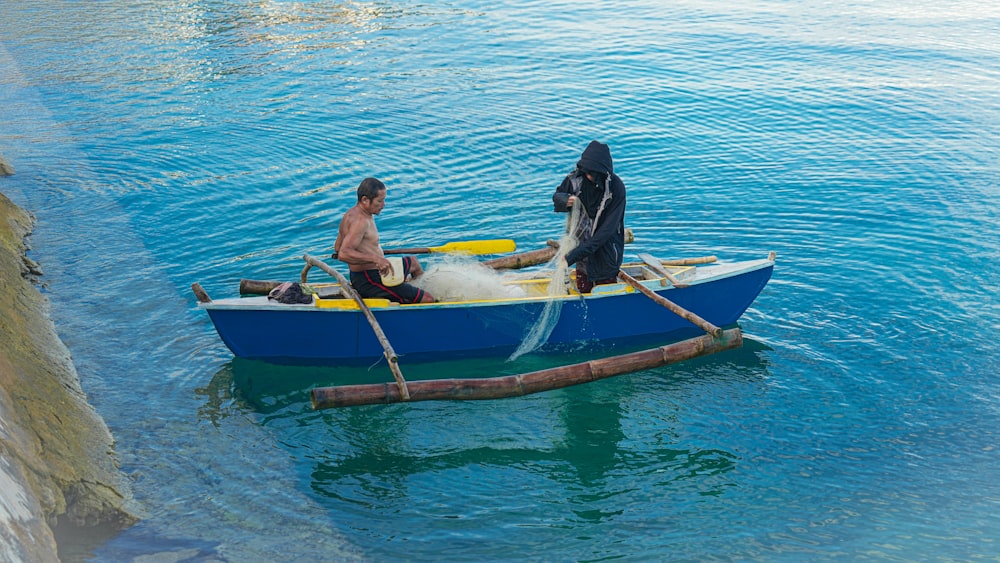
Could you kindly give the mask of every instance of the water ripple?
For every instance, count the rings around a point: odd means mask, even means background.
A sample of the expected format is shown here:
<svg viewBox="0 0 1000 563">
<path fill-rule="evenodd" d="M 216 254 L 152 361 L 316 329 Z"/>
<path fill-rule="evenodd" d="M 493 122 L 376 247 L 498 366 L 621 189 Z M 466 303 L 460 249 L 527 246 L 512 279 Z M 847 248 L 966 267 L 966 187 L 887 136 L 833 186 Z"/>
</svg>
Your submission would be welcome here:
<svg viewBox="0 0 1000 563">
<path fill-rule="evenodd" d="M 146 528 L 220 543 L 220 552 L 255 559 L 277 551 L 313 560 L 356 544 L 367 558 L 473 559 L 626 557 L 760 559 L 858 557 L 967 559 L 990 551 L 996 478 L 989 465 L 996 440 L 1000 270 L 999 49 L 994 37 L 1000 9 L 985 1 L 787 5 L 750 0 L 715 9 L 702 2 L 554 2 L 430 4 L 166 2 L 1 3 L 3 150 L 19 171 L 5 181 L 40 217 L 35 239 L 61 330 L 92 398 L 112 426 L 126 467 L 138 472 L 137 493 L 155 509 Z M 199 280 L 213 296 L 233 294 L 238 278 L 295 279 L 304 252 L 326 256 L 362 177 L 380 176 L 391 188 L 378 226 L 385 246 L 433 245 L 468 238 L 512 237 L 526 250 L 560 234 L 564 219 L 551 210 L 551 194 L 591 138 L 609 142 L 628 193 L 627 222 L 638 238 L 625 251 L 675 257 L 716 254 L 724 261 L 779 255 L 774 278 L 741 322 L 748 341 L 740 352 L 502 404 L 416 405 L 315 413 L 308 406 L 308 387 L 377 372 L 280 369 L 232 360 L 202 315 L 191 309 L 190 283 Z M 441 365 L 425 376 L 492 372 L 496 365 Z M 134 409 L 133 393 L 151 397 L 149 414 Z"/>
</svg>

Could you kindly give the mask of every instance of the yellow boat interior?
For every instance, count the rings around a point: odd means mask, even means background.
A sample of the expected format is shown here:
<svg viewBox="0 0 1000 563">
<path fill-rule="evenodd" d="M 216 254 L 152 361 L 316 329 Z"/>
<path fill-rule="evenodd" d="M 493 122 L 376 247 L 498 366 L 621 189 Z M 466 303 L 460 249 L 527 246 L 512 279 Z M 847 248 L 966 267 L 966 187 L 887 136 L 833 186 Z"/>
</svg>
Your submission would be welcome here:
<svg viewBox="0 0 1000 563">
<path fill-rule="evenodd" d="M 563 290 L 558 293 L 550 293 L 552 271 L 521 274 L 520 278 L 509 279 L 502 282 L 505 286 L 515 286 L 521 290 L 516 297 L 505 297 L 493 299 L 481 299 L 400 305 L 385 299 L 363 299 L 368 308 L 400 307 L 429 307 L 447 305 L 465 305 L 506 301 L 555 299 L 581 296 L 575 284 L 576 276 L 575 270 L 571 270 Z M 683 266 L 661 265 L 656 272 L 650 265 L 642 263 L 628 263 L 622 265 L 622 271 L 640 281 L 658 281 L 661 288 L 693 279 L 697 269 L 693 266 Z M 314 306 L 324 309 L 359 309 L 357 303 L 343 292 L 339 283 L 308 283 L 309 287 L 315 292 Z M 603 285 L 595 286 L 589 295 L 610 295 L 636 291 L 625 283 Z"/>
</svg>

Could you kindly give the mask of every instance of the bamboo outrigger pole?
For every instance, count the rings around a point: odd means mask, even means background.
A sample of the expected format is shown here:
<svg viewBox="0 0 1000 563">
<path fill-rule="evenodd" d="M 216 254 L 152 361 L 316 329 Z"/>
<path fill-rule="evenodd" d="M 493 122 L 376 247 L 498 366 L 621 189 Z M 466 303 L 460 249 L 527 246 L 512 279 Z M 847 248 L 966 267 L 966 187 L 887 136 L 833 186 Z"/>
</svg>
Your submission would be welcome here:
<svg viewBox="0 0 1000 563">
<path fill-rule="evenodd" d="M 491 378 L 459 379 L 445 379 L 409 382 L 410 401 L 451 400 L 484 400 L 516 397 L 575 385 L 670 364 L 717 352 L 742 346 L 742 333 L 738 327 L 724 331 L 719 337 L 706 335 L 659 347 L 638 352 L 522 374 Z M 389 404 L 405 401 L 400 394 L 399 388 L 390 384 L 365 384 L 314 388 L 311 392 L 313 409 L 320 409 L 377 404 Z"/>
<path fill-rule="evenodd" d="M 398 358 L 377 320 L 362 298 L 354 289 L 343 275 L 323 262 L 306 253 L 302 258 L 307 264 L 301 274 L 301 283 L 307 283 L 307 273 L 311 265 L 318 267 L 338 280 L 341 285 L 342 290 L 355 300 L 367 319 L 383 348 L 386 359 L 396 381 L 401 398 L 405 401 L 411 400 L 407 383 L 403 377 L 398 365 Z"/>
</svg>

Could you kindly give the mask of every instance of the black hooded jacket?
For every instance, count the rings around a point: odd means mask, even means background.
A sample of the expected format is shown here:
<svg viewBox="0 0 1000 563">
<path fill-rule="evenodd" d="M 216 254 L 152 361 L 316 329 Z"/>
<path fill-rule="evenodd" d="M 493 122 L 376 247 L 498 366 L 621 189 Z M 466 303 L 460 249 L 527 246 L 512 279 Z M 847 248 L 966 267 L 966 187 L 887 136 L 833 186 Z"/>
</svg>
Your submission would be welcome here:
<svg viewBox="0 0 1000 563">
<path fill-rule="evenodd" d="M 567 201 L 571 195 L 575 195 L 586 211 L 587 218 L 582 221 L 578 229 L 579 245 L 565 256 L 569 265 L 585 259 L 588 277 L 593 280 L 616 279 L 623 260 L 624 246 L 624 218 L 626 203 L 625 187 L 621 179 L 614 173 L 612 157 L 608 145 L 592 140 L 582 154 L 575 171 L 566 176 L 553 196 L 554 208 L 556 212 L 568 212 Z M 591 172 L 597 182 L 590 182 L 586 177 L 586 172 Z"/>
</svg>

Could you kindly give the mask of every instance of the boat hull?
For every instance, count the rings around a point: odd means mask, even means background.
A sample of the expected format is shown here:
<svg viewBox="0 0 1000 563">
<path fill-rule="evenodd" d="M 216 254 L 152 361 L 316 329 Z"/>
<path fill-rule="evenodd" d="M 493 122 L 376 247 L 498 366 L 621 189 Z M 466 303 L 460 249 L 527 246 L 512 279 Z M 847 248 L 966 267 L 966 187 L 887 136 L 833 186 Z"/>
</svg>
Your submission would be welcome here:
<svg viewBox="0 0 1000 563">
<path fill-rule="evenodd" d="M 605 292 L 556 298 L 513 299 L 441 304 L 372 307 L 373 313 L 397 355 L 409 361 L 433 360 L 486 355 L 506 355 L 517 349 L 545 313 L 557 318 L 543 350 L 590 343 L 610 344 L 621 341 L 639 343 L 655 339 L 661 343 L 702 333 L 699 329 L 642 294 L 622 285 L 599 287 Z M 223 300 L 199 305 L 206 309 L 219 335 L 235 356 L 274 363 L 343 365 L 371 363 L 383 356 L 384 350 L 361 310 L 320 308 L 308 305 L 279 305 L 261 298 Z M 658 281 L 644 282 L 649 288 L 719 327 L 734 324 L 762 291 L 772 275 L 773 260 L 757 260 L 718 268 L 692 280 L 688 287 L 662 287 Z"/>
</svg>

